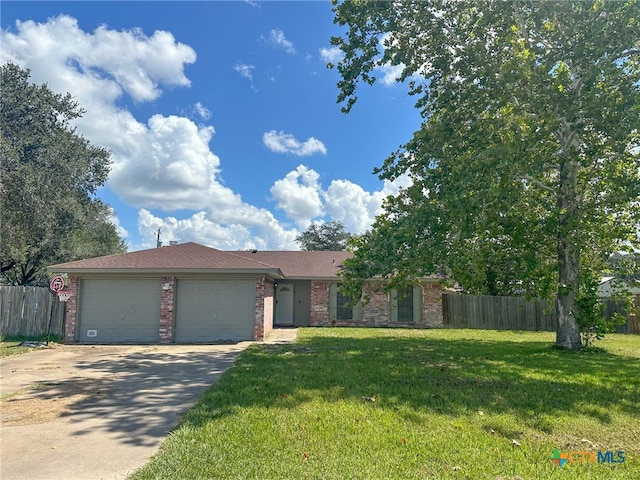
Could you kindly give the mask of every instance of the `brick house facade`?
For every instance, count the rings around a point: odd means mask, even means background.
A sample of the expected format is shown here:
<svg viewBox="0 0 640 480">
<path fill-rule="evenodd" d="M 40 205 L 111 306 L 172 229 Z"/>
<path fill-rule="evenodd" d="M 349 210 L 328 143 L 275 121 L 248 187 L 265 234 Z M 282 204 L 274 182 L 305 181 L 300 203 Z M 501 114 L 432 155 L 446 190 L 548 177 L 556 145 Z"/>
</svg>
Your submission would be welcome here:
<svg viewBox="0 0 640 480">
<path fill-rule="evenodd" d="M 96 338 L 96 342 L 118 343 L 123 342 L 167 343 L 182 342 L 179 333 L 186 319 L 179 315 L 180 307 L 200 299 L 206 302 L 215 296 L 218 303 L 197 311 L 199 316 L 205 317 L 198 327 L 220 329 L 220 339 L 229 338 L 229 312 L 234 316 L 237 304 L 243 313 L 240 321 L 249 328 L 234 329 L 235 340 L 263 341 L 275 327 L 280 325 L 277 312 L 282 313 L 282 304 L 278 305 L 278 285 L 287 286 L 287 292 L 295 291 L 289 301 L 295 326 L 342 326 L 426 328 L 443 327 L 441 285 L 436 279 L 425 279 L 412 287 L 412 298 L 408 302 L 409 316 L 399 314 L 399 298 L 384 290 L 384 283 L 372 281 L 366 283 L 364 292 L 369 302 L 354 309 L 352 318 L 336 312 L 340 297 L 338 290 L 340 265 L 350 254 L 345 252 L 226 252 L 195 244 L 190 243 L 172 246 L 50 266 L 49 271 L 68 274 L 68 288 L 71 296 L 67 302 L 65 329 L 65 343 L 90 343 L 103 332 L 109 332 L 110 337 Z M 133 325 L 137 330 L 128 328 L 137 320 L 137 316 L 147 316 L 147 324 Z M 218 290 L 198 296 L 195 290 L 206 287 Z M 216 331 L 202 337 L 204 343 L 216 337 Z M 118 336 L 118 328 L 134 331 Z"/>
</svg>

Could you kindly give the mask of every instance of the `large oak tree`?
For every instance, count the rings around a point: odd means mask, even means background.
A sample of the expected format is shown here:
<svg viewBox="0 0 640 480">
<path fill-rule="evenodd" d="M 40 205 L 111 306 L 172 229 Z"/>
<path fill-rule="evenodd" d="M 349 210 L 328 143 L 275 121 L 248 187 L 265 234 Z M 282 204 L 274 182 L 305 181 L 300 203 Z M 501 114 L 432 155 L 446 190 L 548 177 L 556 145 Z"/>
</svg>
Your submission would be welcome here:
<svg viewBox="0 0 640 480">
<path fill-rule="evenodd" d="M 83 111 L 70 94 L 55 94 L 46 85 L 36 85 L 29 82 L 30 72 L 8 62 L 1 67 L 0 162 L 0 265 L 5 282 L 22 285 L 46 282 L 46 266 L 55 263 L 123 251 L 127 248 L 118 235 L 115 227 L 109 220 L 111 208 L 95 197 L 96 189 L 106 181 L 110 164 L 110 153 L 103 148 L 94 146 L 70 126 L 70 121 L 82 115 Z"/>
<path fill-rule="evenodd" d="M 399 81 L 405 83 L 424 119 L 421 128 L 376 171 L 387 180 L 408 172 L 414 183 L 394 198 L 389 198 L 371 231 L 352 242 L 356 257 L 348 263 L 347 284 L 356 289 L 363 278 L 379 275 L 398 283 L 417 276 L 441 272 L 453 276 L 468 292 L 556 296 L 557 345 L 570 349 L 581 348 L 579 300 L 583 275 L 592 277 L 614 252 L 638 249 L 640 216 L 640 4 L 635 1 L 490 1 L 456 2 L 428 0 L 422 1 L 345 1 L 334 4 L 335 22 L 347 27 L 346 34 L 331 41 L 345 53 L 337 68 L 341 76 L 338 99 L 346 113 L 355 106 L 359 84 L 373 84 L 378 67 L 400 67 Z"/>
</svg>

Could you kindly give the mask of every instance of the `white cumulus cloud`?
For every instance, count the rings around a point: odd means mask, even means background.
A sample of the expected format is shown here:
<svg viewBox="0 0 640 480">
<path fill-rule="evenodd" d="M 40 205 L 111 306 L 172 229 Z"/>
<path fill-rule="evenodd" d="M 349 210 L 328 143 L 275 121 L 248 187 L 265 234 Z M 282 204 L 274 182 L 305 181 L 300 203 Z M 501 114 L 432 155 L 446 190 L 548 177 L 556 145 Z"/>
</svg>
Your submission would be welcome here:
<svg viewBox="0 0 640 480">
<path fill-rule="evenodd" d="M 183 243 L 191 241 L 225 250 L 267 249 L 286 250 L 295 250 L 300 248 L 295 242 L 295 238 L 299 233 L 296 229 L 286 230 L 272 217 L 265 215 L 261 224 L 257 231 L 245 225 L 234 223 L 227 223 L 216 221 L 208 212 L 200 211 L 187 218 L 179 219 L 173 216 L 157 217 L 145 208 L 138 211 L 138 229 L 143 241 L 137 248 L 150 248 L 156 245 L 158 228 L 160 231 L 161 242 L 165 245 L 172 241 Z"/>
<path fill-rule="evenodd" d="M 318 153 L 326 155 L 327 151 L 326 146 L 319 140 L 313 137 L 309 138 L 303 142 L 298 140 L 291 134 L 279 131 L 272 130 L 263 134 L 263 142 L 266 147 L 273 152 L 291 154 L 299 156 L 310 156 Z"/>
<path fill-rule="evenodd" d="M 250 64 L 245 64 L 237 62 L 233 67 L 233 70 L 239 73 L 243 77 L 249 80 L 251 88 L 255 93 L 257 91 L 254 84 L 252 71 L 254 70 L 255 66 Z"/>
<path fill-rule="evenodd" d="M 213 185 L 220 161 L 209 149 L 208 144 L 213 133 L 212 127 L 199 127 L 185 117 L 153 115 L 146 126 L 140 124 L 126 133 L 129 137 L 124 148 L 119 148 L 112 153 L 113 164 L 108 185 L 126 202 L 138 207 L 144 206 L 169 210 L 202 208 L 208 201 L 209 192 Z"/>
<path fill-rule="evenodd" d="M 160 85 L 190 86 L 190 82 L 184 73 L 184 65 L 196 62 L 196 54 L 192 47 L 176 42 L 171 32 L 156 31 L 150 38 L 137 29 L 126 31 L 109 30 L 107 26 L 100 26 L 91 34 L 81 30 L 76 19 L 66 15 L 61 15 L 41 24 L 32 21 L 16 22 L 17 33 L 2 32 L 2 62 L 13 61 L 21 65 L 28 64 L 32 71 L 32 78 L 46 77 L 51 88 L 57 91 L 66 91 L 70 80 L 86 79 L 83 86 L 99 96 L 113 97 L 125 92 L 137 101 L 147 101 L 155 99 L 161 95 Z M 55 72 L 44 71 L 53 65 Z M 74 95 L 80 96 L 81 92 L 74 90 Z"/>
<path fill-rule="evenodd" d="M 380 80 L 384 86 L 391 86 L 396 84 L 401 76 L 406 66 L 404 63 L 397 65 L 392 65 L 391 63 L 387 63 L 376 68 L 375 71 L 381 74 Z M 409 78 L 416 81 L 425 81 L 428 75 L 427 74 L 431 69 L 431 62 L 426 62 L 419 70 L 420 73 L 414 73 Z M 379 45 L 380 49 L 384 51 L 388 45 L 393 45 L 397 46 L 397 41 L 391 33 L 387 33 L 382 36 Z"/>
<path fill-rule="evenodd" d="M 112 165 L 108 185 L 124 202 L 139 208 L 138 229 L 145 246 L 154 246 L 157 228 L 161 226 L 181 241 L 198 241 L 225 249 L 254 245 L 258 248 L 296 248 L 294 240 L 298 230 L 283 227 L 270 211 L 245 203 L 238 194 L 221 184 L 218 178 L 220 160 L 208 147 L 214 131 L 213 127 L 197 125 L 187 117 L 154 115 L 145 122 L 138 121 L 130 112 L 117 106 L 118 98 L 127 93 L 138 101 L 154 99 L 161 94 L 163 85 L 189 86 L 183 71 L 184 64 L 195 62 L 195 52 L 189 47 L 175 42 L 170 34 L 163 32 L 147 37 L 139 30 L 119 32 L 102 27 L 90 34 L 80 30 L 75 18 L 61 15 L 44 23 L 18 22 L 16 34 L 2 30 L 2 62 L 11 61 L 31 70 L 33 83 L 47 83 L 53 91 L 64 92 L 71 90 L 86 110 L 85 115 L 76 121 L 78 131 L 95 144 L 107 147 L 111 152 Z M 169 212 L 186 209 L 195 211 L 189 219 L 157 218 L 149 213 L 151 209 Z M 130 236 L 114 213 L 111 220 L 123 236 Z M 210 114 L 202 104 L 196 103 L 194 110 L 203 119 Z M 244 66 L 239 71 L 250 76 L 252 66 Z M 114 49 L 119 51 L 119 59 L 111 54 Z"/>
<path fill-rule="evenodd" d="M 327 63 L 336 64 L 340 62 L 344 56 L 344 54 L 340 48 L 333 46 L 329 48 L 320 48 L 319 51 L 321 59 Z"/>
<path fill-rule="evenodd" d="M 203 120 L 208 120 L 211 118 L 211 114 L 210 110 L 205 107 L 202 103 L 198 102 L 194 105 L 193 109 L 194 113 L 195 113 Z"/>
<path fill-rule="evenodd" d="M 370 193 L 366 191 L 360 186 L 348 180 L 333 180 L 327 189 L 323 189 L 319 181 L 320 177 L 316 171 L 300 164 L 295 170 L 290 172 L 282 179 L 276 181 L 271 189 L 271 194 L 277 203 L 276 208 L 283 210 L 303 231 L 313 223 L 320 221 L 319 217 L 342 221 L 347 231 L 354 234 L 362 234 L 370 228 L 376 216 L 382 213 L 382 202 L 388 196 L 397 194 L 400 188 L 410 185 L 410 178 L 404 174 L 393 182 L 385 181 L 381 190 Z"/>
<path fill-rule="evenodd" d="M 253 79 L 252 71 L 255 67 L 255 66 L 248 64 L 236 63 L 233 68 L 236 72 L 237 72 L 243 77 L 248 79 L 252 81 Z"/>
<path fill-rule="evenodd" d="M 371 193 L 366 191 L 360 186 L 348 180 L 333 180 L 323 195 L 325 210 L 331 218 L 342 221 L 347 231 L 354 234 L 362 234 L 370 228 L 376 216 L 382 213 L 382 202 L 388 196 L 397 194 L 400 188 L 408 186 L 410 182 L 408 176 L 401 176 L 393 182 L 385 181 L 382 189 Z"/>
<path fill-rule="evenodd" d="M 311 219 L 323 215 L 323 207 L 321 197 L 321 187 L 319 183 L 319 174 L 315 171 L 303 165 L 299 165 L 295 170 L 288 173 L 283 179 L 277 180 L 271 188 L 270 192 L 277 203 L 276 208 L 284 210 L 289 217 L 294 219 L 302 229 L 306 229 L 310 225 Z"/>
<path fill-rule="evenodd" d="M 382 73 L 381 81 L 384 85 L 389 86 L 394 85 L 398 80 L 400 78 L 405 67 L 404 65 L 394 65 L 386 64 L 376 69 Z"/>
<path fill-rule="evenodd" d="M 196 61 L 196 54 L 192 48 L 176 41 L 170 32 L 156 31 L 150 37 L 139 30 L 115 31 L 103 25 L 91 32 L 81 30 L 76 19 L 62 14 L 43 23 L 17 22 L 15 32 L 2 30 L 0 57 L 2 64 L 10 60 L 31 71 L 31 82 L 38 84 L 46 83 L 55 92 L 71 92 L 87 112 L 73 124 L 93 144 L 106 147 L 111 151 L 112 167 L 107 185 L 122 201 L 138 209 L 137 226 L 140 242 L 120 224 L 124 218 L 113 213 L 111 220 L 122 236 L 128 238 L 132 249 L 155 246 L 157 229 L 161 228 L 163 241 L 193 241 L 223 249 L 255 248 L 264 249 L 296 249 L 295 237 L 313 221 L 342 220 L 352 233 L 360 233 L 369 227 L 385 195 L 395 192 L 399 182 L 386 183 L 381 191 L 370 193 L 348 180 L 334 180 L 324 191 L 318 173 L 302 164 L 274 183 L 270 190 L 276 209 L 296 223 L 296 228 L 276 218 L 271 211 L 246 203 L 239 194 L 224 185 L 220 179 L 221 159 L 211 151 L 209 144 L 214 134 L 214 126 L 200 125 L 186 116 L 156 114 L 140 121 L 122 106 L 121 97 L 128 96 L 137 102 L 156 100 L 167 86 L 188 87 L 191 83 L 184 73 L 185 66 Z M 302 142 L 290 134 L 273 130 L 263 134 L 264 145 L 274 152 L 305 156 L 328 153 L 325 145 L 313 136 Z M 188 113 L 206 121 L 211 113 L 201 104 L 195 103 Z M 237 63 L 234 70 L 252 82 L 252 65 Z"/>
<path fill-rule="evenodd" d="M 108 221 L 115 226 L 118 236 L 125 239 L 129 236 L 129 232 L 125 228 L 120 225 L 120 221 L 115 211 L 112 207 L 109 207 L 110 211 L 109 218 L 108 216 Z"/>
<path fill-rule="evenodd" d="M 283 31 L 277 28 L 271 30 L 267 41 L 272 45 L 283 50 L 289 54 L 295 54 L 296 50 L 293 43 L 287 39 Z"/>
</svg>

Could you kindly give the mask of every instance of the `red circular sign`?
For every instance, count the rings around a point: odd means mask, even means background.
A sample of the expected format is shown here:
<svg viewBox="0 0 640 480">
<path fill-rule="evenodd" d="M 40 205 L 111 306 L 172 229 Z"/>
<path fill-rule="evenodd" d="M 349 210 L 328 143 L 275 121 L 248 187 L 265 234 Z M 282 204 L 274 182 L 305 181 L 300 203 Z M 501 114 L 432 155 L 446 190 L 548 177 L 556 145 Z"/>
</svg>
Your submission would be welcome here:
<svg viewBox="0 0 640 480">
<path fill-rule="evenodd" d="M 57 293 L 63 290 L 65 285 L 65 283 L 64 278 L 60 275 L 56 275 L 51 279 L 50 283 L 49 288 L 52 292 Z"/>
</svg>

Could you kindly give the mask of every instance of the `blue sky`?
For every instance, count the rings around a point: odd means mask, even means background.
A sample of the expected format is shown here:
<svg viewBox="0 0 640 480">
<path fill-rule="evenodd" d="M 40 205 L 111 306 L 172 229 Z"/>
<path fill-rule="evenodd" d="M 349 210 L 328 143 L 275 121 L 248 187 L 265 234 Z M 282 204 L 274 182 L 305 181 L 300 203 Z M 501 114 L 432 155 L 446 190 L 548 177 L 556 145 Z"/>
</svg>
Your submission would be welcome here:
<svg viewBox="0 0 640 480">
<path fill-rule="evenodd" d="M 349 115 L 342 114 L 337 103 L 339 73 L 326 68 L 328 61 L 338 62 L 338 52 L 330 44 L 330 37 L 343 31 L 333 21 L 330 1 L 286 2 L 199 1 L 195 2 L 1 2 L 1 31 L 0 62 L 11 61 L 31 70 L 31 82 L 48 84 L 53 91 L 71 93 L 87 110 L 75 127 L 94 144 L 111 150 L 112 168 L 108 182 L 98 195 L 114 208 L 113 220 L 132 250 L 155 246 L 157 228 L 161 228 L 163 241 L 193 241 L 223 249 L 298 249 L 293 239 L 311 224 L 340 219 L 351 233 L 364 233 L 380 210 L 383 198 L 409 183 L 405 177 L 392 183 L 380 181 L 371 171 L 418 129 L 420 118 L 404 86 L 394 82 L 396 71 L 380 68 L 376 85 L 360 89 L 358 103 Z"/>
</svg>

